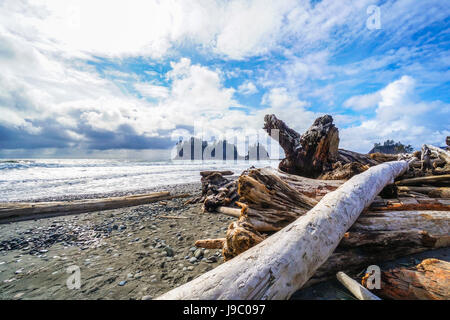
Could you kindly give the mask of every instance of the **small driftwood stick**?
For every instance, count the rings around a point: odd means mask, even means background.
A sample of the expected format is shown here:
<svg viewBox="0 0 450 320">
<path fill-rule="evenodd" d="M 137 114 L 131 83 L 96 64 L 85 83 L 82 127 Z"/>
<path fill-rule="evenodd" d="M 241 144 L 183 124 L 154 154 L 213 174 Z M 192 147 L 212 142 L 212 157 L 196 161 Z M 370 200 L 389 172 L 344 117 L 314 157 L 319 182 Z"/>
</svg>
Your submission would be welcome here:
<svg viewBox="0 0 450 320">
<path fill-rule="evenodd" d="M 336 276 L 340 283 L 346 287 L 354 296 L 360 300 L 381 300 L 380 298 L 375 295 L 367 289 L 360 285 L 358 282 L 351 278 L 343 272 L 337 272 Z"/>
<path fill-rule="evenodd" d="M 225 207 L 221 206 L 216 208 L 216 212 L 224 214 L 230 216 L 239 218 L 241 214 L 242 209 L 236 208 Z"/>
<path fill-rule="evenodd" d="M 226 241 L 226 238 L 220 238 L 216 239 L 207 239 L 197 240 L 194 245 L 197 247 L 201 248 L 210 249 L 222 249 Z"/>
<path fill-rule="evenodd" d="M 157 216 L 157 218 L 173 219 L 188 219 L 188 217 L 180 216 L 167 216 L 163 215 L 161 216 Z"/>
</svg>

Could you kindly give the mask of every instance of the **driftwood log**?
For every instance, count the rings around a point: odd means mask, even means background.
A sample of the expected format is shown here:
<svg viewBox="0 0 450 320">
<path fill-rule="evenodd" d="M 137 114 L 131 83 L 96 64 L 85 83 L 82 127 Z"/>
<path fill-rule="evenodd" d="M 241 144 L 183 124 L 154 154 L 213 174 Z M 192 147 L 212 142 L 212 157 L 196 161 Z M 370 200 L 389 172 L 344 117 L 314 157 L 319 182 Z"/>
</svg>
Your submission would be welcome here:
<svg viewBox="0 0 450 320">
<path fill-rule="evenodd" d="M 377 294 L 385 298 L 400 300 L 450 300 L 450 264 L 449 262 L 431 258 L 433 259 L 426 259 L 416 266 L 411 268 L 403 267 L 381 272 L 381 286 L 379 290 L 372 290 Z M 365 285 L 367 278 L 367 274 L 361 282 Z"/>
<path fill-rule="evenodd" d="M 273 115 L 266 115 L 264 127 L 268 134 L 278 142 L 283 149 L 286 157 L 279 163 L 279 169 L 287 173 L 313 178 L 317 178 L 330 180 L 337 179 L 347 179 L 366 170 L 370 166 L 376 165 L 380 162 L 369 156 L 346 150 L 339 150 L 339 134 L 338 130 L 333 123 L 333 119 L 329 114 L 316 119 L 311 127 L 302 135 L 290 128 L 281 120 Z"/>
<path fill-rule="evenodd" d="M 285 228 L 274 234 L 257 245 L 225 263 L 195 279 L 159 297 L 159 299 L 284 299 L 288 298 L 311 278 L 319 267 L 328 259 L 336 248 L 348 229 L 353 225 L 364 208 L 368 207 L 380 191 L 388 184 L 393 182 L 394 178 L 408 170 L 408 163 L 404 161 L 395 161 L 382 164 L 371 168 L 347 181 L 338 189 L 324 196 L 319 203 L 306 214 L 302 216 Z"/>
<path fill-rule="evenodd" d="M 450 198 L 450 187 L 425 187 L 405 186 L 399 186 L 398 189 L 400 191 L 412 191 L 421 193 L 433 198 Z"/>
<path fill-rule="evenodd" d="M 408 255 L 450 246 L 450 236 L 448 232 L 450 228 L 450 217 L 447 211 L 387 211 L 385 212 L 364 212 L 347 232 L 337 248 L 331 256 L 316 272 L 305 286 L 311 285 L 332 278 L 338 271 L 357 272 L 369 265 L 391 260 Z"/>
<path fill-rule="evenodd" d="M 125 207 L 135 206 L 163 200 L 167 200 L 175 198 L 184 198 L 190 196 L 186 194 L 174 195 L 170 195 L 170 192 L 156 192 L 156 193 L 117 197 L 84 200 L 49 202 L 29 202 L 25 203 L 19 202 L 0 203 L 0 223 L 8 223 L 14 221 L 19 221 L 63 215 L 82 213 L 105 210 L 115 209 Z"/>
</svg>

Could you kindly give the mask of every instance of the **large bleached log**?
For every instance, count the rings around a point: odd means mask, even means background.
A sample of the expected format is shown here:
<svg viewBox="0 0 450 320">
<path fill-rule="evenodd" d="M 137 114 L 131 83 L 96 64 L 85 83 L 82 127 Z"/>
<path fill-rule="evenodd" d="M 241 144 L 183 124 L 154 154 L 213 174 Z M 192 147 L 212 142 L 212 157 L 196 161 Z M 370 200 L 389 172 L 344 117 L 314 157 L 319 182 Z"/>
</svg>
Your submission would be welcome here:
<svg viewBox="0 0 450 320">
<path fill-rule="evenodd" d="M 60 215 L 64 215 L 78 213 L 82 213 L 120 208 L 140 205 L 154 202 L 162 200 L 185 197 L 190 196 L 185 194 L 177 195 L 170 195 L 170 192 L 157 192 L 155 193 L 129 196 L 82 200 L 53 202 L 7 203 L 0 203 L 0 223 L 5 223 L 13 221 L 18 221 L 41 218 Z"/>
<path fill-rule="evenodd" d="M 383 188 L 408 169 L 408 164 L 405 160 L 385 163 L 374 167 L 352 178 L 335 191 L 328 194 L 311 210 L 286 227 L 255 246 L 216 268 L 189 282 L 162 295 L 158 299 L 287 299 L 297 290 L 302 287 L 315 272 L 330 256 L 336 248 L 348 229 L 352 226 L 360 214 L 374 199 Z"/>
<path fill-rule="evenodd" d="M 379 290 L 373 290 L 378 294 L 386 298 L 398 300 L 450 300 L 450 263 L 446 261 L 431 258 L 423 260 L 420 264 L 412 268 L 402 267 L 382 272 L 381 277 L 381 285 Z M 366 281 L 366 277 L 363 277 L 363 285 Z"/>
</svg>

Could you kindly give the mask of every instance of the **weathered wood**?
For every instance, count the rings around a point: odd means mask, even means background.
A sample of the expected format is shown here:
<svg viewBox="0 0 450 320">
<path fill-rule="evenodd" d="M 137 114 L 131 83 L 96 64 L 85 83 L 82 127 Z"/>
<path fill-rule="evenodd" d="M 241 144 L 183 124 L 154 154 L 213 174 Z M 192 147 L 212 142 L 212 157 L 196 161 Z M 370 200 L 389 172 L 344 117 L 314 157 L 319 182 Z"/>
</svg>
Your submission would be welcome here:
<svg viewBox="0 0 450 320">
<path fill-rule="evenodd" d="M 440 198 L 450 198 L 450 187 L 426 187 L 406 186 L 399 186 L 397 190 L 402 191 L 408 192 L 409 191 L 419 192 L 428 195 L 429 197 Z"/>
<path fill-rule="evenodd" d="M 450 263 L 446 261 L 430 258 L 432 259 L 426 259 L 416 266 L 411 268 L 402 267 L 382 272 L 381 277 L 381 286 L 379 290 L 374 290 L 377 294 L 386 298 L 400 300 L 450 300 Z M 368 277 L 364 277 L 362 282 L 365 283 Z"/>
<path fill-rule="evenodd" d="M 242 210 L 237 208 L 223 207 L 217 207 L 216 210 L 216 212 L 224 214 L 230 216 L 239 218 L 241 216 L 241 212 Z"/>
<path fill-rule="evenodd" d="M 186 194 L 174 195 L 170 195 L 170 192 L 157 192 L 155 193 L 129 196 L 93 199 L 69 201 L 49 202 L 41 202 L 21 203 L 17 202 L 11 203 L 0 203 L 0 223 L 33 219 L 44 217 L 97 211 L 114 209 L 124 207 L 128 207 L 150 203 L 158 201 L 190 196 Z"/>
<path fill-rule="evenodd" d="M 426 146 L 428 145 L 423 145 L 422 148 L 421 157 L 422 167 L 421 165 L 421 170 L 424 172 L 429 169 L 432 169 L 431 158 L 431 150 Z"/>
<path fill-rule="evenodd" d="M 281 161 L 279 165 L 279 169 L 287 173 L 313 178 L 326 179 L 348 179 L 354 175 L 365 171 L 368 167 L 380 163 L 369 156 L 346 150 L 339 150 L 339 134 L 338 130 L 333 123 L 333 118 L 329 115 L 327 115 L 317 118 L 309 129 L 302 135 L 290 128 L 281 120 L 273 115 L 266 115 L 264 119 L 265 123 L 264 128 L 271 137 L 278 141 L 285 153 L 286 158 Z"/>
<path fill-rule="evenodd" d="M 431 152 L 435 152 L 434 153 L 448 164 L 450 164 L 450 152 L 440 148 L 430 145 L 424 145 L 424 147 L 428 148 Z"/>
<path fill-rule="evenodd" d="M 359 271 L 369 265 L 395 259 L 407 255 L 450 246 L 450 236 L 448 232 L 450 228 L 450 215 L 444 211 L 386 211 L 384 212 L 363 212 L 358 219 L 348 231 L 332 255 L 316 272 L 305 286 L 311 285 L 332 278 L 339 271 L 352 272 Z"/>
<path fill-rule="evenodd" d="M 236 182 L 225 178 L 223 176 L 220 172 L 211 172 L 210 174 L 201 178 L 202 186 L 202 197 L 197 200 L 203 202 L 203 211 L 214 212 L 218 206 L 232 206 L 239 198 L 237 193 L 237 189 Z"/>
<path fill-rule="evenodd" d="M 450 174 L 445 175 L 427 176 L 422 177 L 418 177 L 409 179 L 405 179 L 397 181 L 396 182 L 397 185 L 410 185 L 415 186 L 423 184 L 434 184 L 438 185 L 449 186 L 450 184 Z"/>
<path fill-rule="evenodd" d="M 369 210 L 378 211 L 409 211 L 413 210 L 417 211 L 424 210 L 446 211 L 450 211 L 450 205 L 442 202 L 437 199 L 433 198 L 416 198 L 418 201 L 415 203 L 389 203 L 385 206 L 370 206 Z"/>
<path fill-rule="evenodd" d="M 337 272 L 336 276 L 340 283 L 344 285 L 354 296 L 360 300 L 381 300 L 380 298 L 375 295 L 367 289 L 360 285 L 358 282 L 351 278 L 343 272 Z"/>
<path fill-rule="evenodd" d="M 225 263 L 195 279 L 159 297 L 158 299 L 284 299 L 288 298 L 297 290 L 302 287 L 315 272 L 330 256 L 344 236 L 346 232 L 356 220 L 365 207 L 369 205 L 380 191 L 388 184 L 393 182 L 394 178 L 408 169 L 408 164 L 405 160 L 386 163 L 373 167 L 349 180 L 338 189 L 324 196 L 320 202 L 306 214 L 262 242 Z"/>
<path fill-rule="evenodd" d="M 202 177 L 206 177 L 210 175 L 210 174 L 217 173 L 221 174 L 223 176 L 229 175 L 233 175 L 235 173 L 232 171 L 227 170 L 225 171 L 201 171 L 200 174 Z"/>
<path fill-rule="evenodd" d="M 338 148 L 339 140 L 338 129 L 334 126 L 332 117 L 328 115 L 317 118 L 311 127 L 302 135 L 299 134 L 290 128 L 282 121 L 273 115 L 266 115 L 264 119 L 265 123 L 264 128 L 270 136 L 275 137 L 273 130 L 280 134 L 278 141 L 285 152 L 286 158 L 280 162 L 279 167 L 282 171 L 289 173 L 303 176 L 316 178 L 325 171 L 331 170 L 332 163 L 336 161 L 338 156 Z"/>
<path fill-rule="evenodd" d="M 180 216 L 172 216 L 160 215 L 162 216 L 157 216 L 157 218 L 172 219 L 189 219 L 188 217 Z"/>
<path fill-rule="evenodd" d="M 226 241 L 226 238 L 219 238 L 217 239 L 207 239 L 197 240 L 194 245 L 197 247 L 208 249 L 222 249 Z"/>
</svg>

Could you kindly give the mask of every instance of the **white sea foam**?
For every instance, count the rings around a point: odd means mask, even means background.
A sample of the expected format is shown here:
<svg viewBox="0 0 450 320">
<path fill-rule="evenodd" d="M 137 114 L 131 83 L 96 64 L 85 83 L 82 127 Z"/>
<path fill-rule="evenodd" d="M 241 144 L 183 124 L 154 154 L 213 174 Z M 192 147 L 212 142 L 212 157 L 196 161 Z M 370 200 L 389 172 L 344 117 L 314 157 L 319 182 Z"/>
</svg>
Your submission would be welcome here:
<svg viewBox="0 0 450 320">
<path fill-rule="evenodd" d="M 251 166 L 260 167 L 272 166 L 277 167 L 279 161 L 173 161 L 160 162 L 119 160 L 86 160 L 78 159 L 64 160 L 48 159 L 40 160 L 0 160 L 0 201 L 18 201 L 72 197 L 93 194 L 107 194 L 125 192 L 130 192 L 157 187 L 185 183 L 200 182 L 199 172 L 203 170 L 232 170 L 238 175 L 244 170 Z"/>
</svg>

